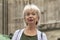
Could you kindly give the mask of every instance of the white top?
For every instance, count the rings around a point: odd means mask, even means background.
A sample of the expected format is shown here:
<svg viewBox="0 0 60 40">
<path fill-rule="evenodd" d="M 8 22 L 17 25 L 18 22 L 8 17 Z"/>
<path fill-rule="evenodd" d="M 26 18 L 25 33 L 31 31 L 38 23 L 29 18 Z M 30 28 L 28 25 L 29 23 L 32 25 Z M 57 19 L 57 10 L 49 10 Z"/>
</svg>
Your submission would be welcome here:
<svg viewBox="0 0 60 40">
<path fill-rule="evenodd" d="M 24 29 L 20 30 L 17 30 L 14 34 L 12 38 L 12 40 L 20 40 L 21 37 L 24 30 Z M 37 32 L 37 36 L 38 40 L 47 40 L 47 38 L 45 33 L 42 33 L 42 39 L 41 37 L 41 33 L 38 29 Z"/>
</svg>

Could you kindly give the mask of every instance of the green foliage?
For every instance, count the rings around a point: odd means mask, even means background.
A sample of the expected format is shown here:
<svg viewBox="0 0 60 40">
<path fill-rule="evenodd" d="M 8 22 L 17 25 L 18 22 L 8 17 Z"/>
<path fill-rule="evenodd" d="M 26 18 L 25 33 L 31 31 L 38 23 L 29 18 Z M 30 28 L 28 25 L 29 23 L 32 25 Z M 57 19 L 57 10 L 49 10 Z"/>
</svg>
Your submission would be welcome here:
<svg viewBox="0 0 60 40">
<path fill-rule="evenodd" d="M 10 39 L 8 35 L 4 35 L 0 34 L 0 40 L 10 40 Z"/>
</svg>

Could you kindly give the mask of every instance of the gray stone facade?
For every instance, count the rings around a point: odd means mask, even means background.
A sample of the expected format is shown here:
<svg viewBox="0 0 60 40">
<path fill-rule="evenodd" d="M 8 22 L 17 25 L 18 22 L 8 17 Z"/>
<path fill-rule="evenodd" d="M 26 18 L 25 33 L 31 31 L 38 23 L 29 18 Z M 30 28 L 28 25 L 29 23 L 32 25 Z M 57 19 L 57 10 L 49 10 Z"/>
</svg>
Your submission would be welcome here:
<svg viewBox="0 0 60 40">
<path fill-rule="evenodd" d="M 2 0 L 0 0 L 0 33 L 2 33 Z"/>
</svg>

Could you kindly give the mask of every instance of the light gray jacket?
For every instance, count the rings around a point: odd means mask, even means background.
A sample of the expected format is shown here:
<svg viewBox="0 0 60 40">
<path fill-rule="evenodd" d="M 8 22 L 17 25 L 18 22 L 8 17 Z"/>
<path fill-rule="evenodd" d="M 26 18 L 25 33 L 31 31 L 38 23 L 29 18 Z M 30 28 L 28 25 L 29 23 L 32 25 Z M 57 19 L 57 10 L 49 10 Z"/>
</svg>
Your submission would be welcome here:
<svg viewBox="0 0 60 40">
<path fill-rule="evenodd" d="M 20 30 L 17 30 L 14 34 L 12 38 L 12 40 L 20 40 L 21 37 L 24 30 L 24 29 Z M 37 36 L 38 40 L 47 40 L 47 38 L 45 34 L 46 33 L 42 33 L 42 39 L 41 37 L 41 33 L 38 29 L 37 31 Z"/>
</svg>

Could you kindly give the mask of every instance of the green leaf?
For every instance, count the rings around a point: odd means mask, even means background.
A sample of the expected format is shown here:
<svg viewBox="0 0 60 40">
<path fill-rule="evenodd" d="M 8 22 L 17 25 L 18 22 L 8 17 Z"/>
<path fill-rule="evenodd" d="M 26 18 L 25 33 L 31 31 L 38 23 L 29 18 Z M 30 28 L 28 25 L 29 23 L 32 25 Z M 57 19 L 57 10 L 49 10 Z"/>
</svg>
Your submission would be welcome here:
<svg viewBox="0 0 60 40">
<path fill-rule="evenodd" d="M 4 35 L 0 34 L 0 40 L 10 40 L 8 35 Z"/>
</svg>

